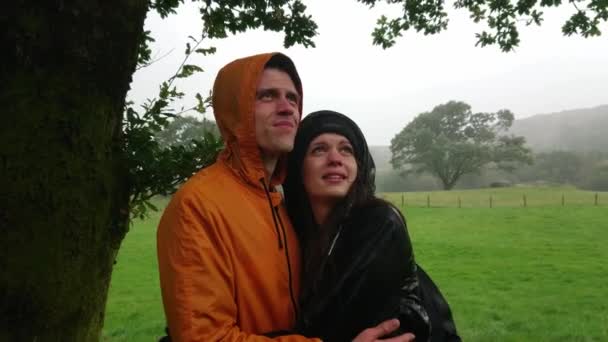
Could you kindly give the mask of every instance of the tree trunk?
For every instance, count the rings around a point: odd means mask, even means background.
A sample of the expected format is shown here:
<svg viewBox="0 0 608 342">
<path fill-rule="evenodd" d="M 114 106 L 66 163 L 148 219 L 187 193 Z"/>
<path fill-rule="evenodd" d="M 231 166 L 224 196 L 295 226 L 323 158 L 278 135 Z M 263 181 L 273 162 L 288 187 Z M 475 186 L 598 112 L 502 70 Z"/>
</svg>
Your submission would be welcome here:
<svg viewBox="0 0 608 342">
<path fill-rule="evenodd" d="M 442 182 L 443 190 L 448 191 L 452 189 L 455 184 L 455 182 L 448 179 L 448 178 L 441 175 L 438 175 L 438 177 L 441 181 Z"/>
<path fill-rule="evenodd" d="M 448 191 L 452 190 L 456 183 L 460 177 L 460 175 L 456 174 L 450 176 L 446 176 L 442 174 L 438 174 L 438 179 L 439 177 L 441 181 L 443 186 L 443 190 Z"/>
<path fill-rule="evenodd" d="M 442 182 L 443 184 L 443 190 L 448 191 L 452 190 L 452 188 L 453 188 L 455 184 L 453 183 L 448 183 Z"/>
<path fill-rule="evenodd" d="M 147 0 L 113 1 L 92 0 L 36 1 L 15 0 L 4 4 L 0 16 L 0 44 L 4 61 L 0 65 L 0 108 L 4 115 L 0 130 L 0 341 L 96 341 L 100 339 L 108 287 L 116 253 L 128 227 L 128 194 L 127 176 L 121 144 L 121 120 L 125 98 L 136 64 L 138 43 L 141 39 L 147 7 Z"/>
</svg>

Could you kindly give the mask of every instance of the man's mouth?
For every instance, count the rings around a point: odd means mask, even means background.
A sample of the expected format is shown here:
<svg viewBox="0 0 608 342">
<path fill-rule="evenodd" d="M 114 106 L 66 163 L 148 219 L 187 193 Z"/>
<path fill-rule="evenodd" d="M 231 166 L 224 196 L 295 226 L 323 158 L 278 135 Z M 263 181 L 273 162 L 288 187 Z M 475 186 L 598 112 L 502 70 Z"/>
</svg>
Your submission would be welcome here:
<svg viewBox="0 0 608 342">
<path fill-rule="evenodd" d="M 295 126 L 295 124 L 291 121 L 285 120 L 281 120 L 283 121 L 278 121 L 273 124 L 273 126 L 277 127 L 286 128 L 294 128 Z"/>
</svg>

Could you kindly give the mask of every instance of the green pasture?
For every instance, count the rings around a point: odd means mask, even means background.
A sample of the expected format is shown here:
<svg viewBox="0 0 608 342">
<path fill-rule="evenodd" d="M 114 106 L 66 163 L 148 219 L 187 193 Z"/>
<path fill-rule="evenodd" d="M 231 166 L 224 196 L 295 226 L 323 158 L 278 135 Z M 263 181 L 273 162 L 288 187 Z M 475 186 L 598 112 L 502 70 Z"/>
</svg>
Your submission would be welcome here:
<svg viewBox="0 0 608 342">
<path fill-rule="evenodd" d="M 407 193 L 403 196 L 410 199 L 403 208 L 414 245 L 417 260 L 437 282 L 451 304 L 459 331 L 465 341 L 608 341 L 608 227 L 608 193 L 599 193 L 600 205 L 594 206 L 594 194 L 565 188 L 513 188 L 453 192 Z M 164 325 L 155 254 L 155 230 L 160 214 L 153 214 L 149 219 L 135 223 L 123 243 L 114 271 L 109 295 L 103 336 L 105 341 L 156 341 L 163 331 Z M 489 193 L 504 201 L 505 205 L 486 206 Z M 516 204 L 524 189 L 529 202 L 527 207 Z M 384 194 L 400 206 L 401 194 Z M 449 204 L 461 195 L 462 208 Z M 436 202 L 425 208 L 428 193 Z M 561 205 L 561 193 L 573 201 Z M 423 202 L 413 202 L 417 198 Z"/>
</svg>

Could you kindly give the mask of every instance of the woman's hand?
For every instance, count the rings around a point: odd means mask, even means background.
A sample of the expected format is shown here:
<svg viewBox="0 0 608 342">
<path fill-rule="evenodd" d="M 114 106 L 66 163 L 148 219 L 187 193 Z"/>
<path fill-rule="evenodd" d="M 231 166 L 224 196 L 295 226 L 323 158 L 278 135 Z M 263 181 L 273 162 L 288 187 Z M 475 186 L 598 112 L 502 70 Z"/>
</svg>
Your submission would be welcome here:
<svg viewBox="0 0 608 342">
<path fill-rule="evenodd" d="M 374 342 L 378 341 L 391 342 L 409 342 L 414 341 L 415 337 L 412 333 L 406 333 L 398 336 L 386 339 L 381 339 L 382 337 L 387 335 L 393 332 L 399 328 L 400 323 L 398 319 L 391 319 L 381 323 L 375 327 L 366 329 L 358 335 L 355 338 L 352 342 Z"/>
</svg>

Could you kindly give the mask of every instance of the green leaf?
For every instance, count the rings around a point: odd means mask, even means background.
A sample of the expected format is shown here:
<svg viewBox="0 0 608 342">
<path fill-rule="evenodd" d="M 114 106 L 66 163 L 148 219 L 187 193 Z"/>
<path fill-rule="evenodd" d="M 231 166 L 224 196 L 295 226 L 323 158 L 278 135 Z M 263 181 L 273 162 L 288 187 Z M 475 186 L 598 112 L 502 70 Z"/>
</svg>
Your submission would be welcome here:
<svg viewBox="0 0 608 342">
<path fill-rule="evenodd" d="M 206 56 L 212 54 L 213 54 L 216 52 L 216 48 L 214 47 L 211 47 L 207 48 L 199 48 L 195 50 L 195 52 Z"/>
<path fill-rule="evenodd" d="M 196 65 L 189 64 L 185 64 L 184 66 L 183 64 L 181 71 L 175 76 L 178 78 L 186 78 L 192 75 L 197 72 L 203 72 L 204 70 L 198 66 Z"/>
</svg>

